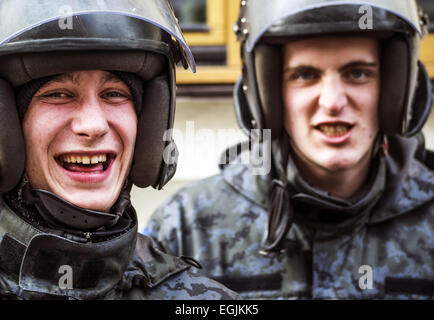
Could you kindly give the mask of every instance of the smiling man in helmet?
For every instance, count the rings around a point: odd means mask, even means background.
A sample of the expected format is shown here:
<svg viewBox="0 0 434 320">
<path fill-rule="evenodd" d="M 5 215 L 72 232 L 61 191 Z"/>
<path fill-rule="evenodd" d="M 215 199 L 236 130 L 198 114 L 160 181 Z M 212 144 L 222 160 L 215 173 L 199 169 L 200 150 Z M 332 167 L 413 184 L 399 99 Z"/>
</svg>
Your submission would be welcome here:
<svg viewBox="0 0 434 320">
<path fill-rule="evenodd" d="M 0 298 L 13 299 L 230 299 L 238 296 L 213 280 L 195 275 L 188 270 L 195 264 L 193 259 L 173 257 L 158 250 L 151 239 L 137 234 L 137 217 L 129 198 L 131 186 L 162 188 L 174 174 L 176 150 L 164 133 L 172 127 L 175 101 L 175 64 L 181 62 L 194 68 L 194 63 L 167 1 L 135 1 L 73 2 L 69 16 L 71 28 L 67 28 L 52 1 L 2 1 L 0 5 L 1 26 L 0 67 L 0 241 Z"/>
<path fill-rule="evenodd" d="M 246 298 L 368 299 L 373 298 L 430 298 L 433 294 L 434 266 L 434 189 L 433 154 L 424 148 L 424 138 L 420 131 L 431 110 L 431 85 L 423 64 L 418 61 L 419 38 L 426 22 L 415 1 L 326 1 L 322 0 L 276 1 L 270 6 L 259 0 L 241 1 L 240 17 L 235 29 L 242 44 L 243 74 L 235 89 L 235 107 L 240 126 L 257 140 L 256 130 L 271 129 L 271 150 L 269 157 L 273 166 L 269 175 L 257 175 L 251 166 L 238 162 L 223 167 L 221 174 L 194 184 L 181 191 L 154 214 L 147 230 L 169 252 L 191 256 L 202 262 L 204 274 L 219 280 Z"/>
</svg>

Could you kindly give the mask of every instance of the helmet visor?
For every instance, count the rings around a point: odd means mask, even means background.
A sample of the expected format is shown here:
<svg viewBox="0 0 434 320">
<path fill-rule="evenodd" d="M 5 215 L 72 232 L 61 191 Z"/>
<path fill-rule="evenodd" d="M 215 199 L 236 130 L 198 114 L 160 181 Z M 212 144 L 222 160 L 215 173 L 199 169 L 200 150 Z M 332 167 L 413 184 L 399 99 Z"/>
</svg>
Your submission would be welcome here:
<svg viewBox="0 0 434 320">
<path fill-rule="evenodd" d="M 185 40 L 175 17 L 169 0 L 71 0 L 67 1 L 49 0 L 2 0 L 0 3 L 0 46 L 15 38 L 25 32 L 34 28 L 59 19 L 59 26 L 61 21 L 68 17 L 90 14 L 117 14 L 138 19 L 152 24 L 165 31 L 173 37 L 180 45 L 184 61 L 190 68 L 195 73 L 195 62 L 192 53 Z"/>
<path fill-rule="evenodd" d="M 248 51 L 251 52 L 256 44 L 265 32 L 272 26 L 290 16 L 311 10 L 325 7 L 349 5 L 362 7 L 367 5 L 373 8 L 384 10 L 399 17 L 405 21 L 422 37 L 422 31 L 420 26 L 417 6 L 416 1 L 410 0 L 366 0 L 362 1 L 334 0 L 304 0 L 276 1 L 271 5 L 264 5 L 264 0 L 247 0 L 248 2 L 246 9 L 246 17 L 249 30 L 249 34 L 246 41 Z M 357 24 L 356 20 L 354 23 Z"/>
</svg>

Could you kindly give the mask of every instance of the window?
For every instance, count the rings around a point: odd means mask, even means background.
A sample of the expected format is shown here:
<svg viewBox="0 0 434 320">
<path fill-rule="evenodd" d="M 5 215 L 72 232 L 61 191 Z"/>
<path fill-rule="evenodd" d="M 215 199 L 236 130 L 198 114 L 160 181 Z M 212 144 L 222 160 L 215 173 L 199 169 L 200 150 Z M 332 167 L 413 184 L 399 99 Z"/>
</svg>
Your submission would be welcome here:
<svg viewBox="0 0 434 320">
<path fill-rule="evenodd" d="M 434 1 L 432 0 L 418 0 L 419 3 L 427 14 L 428 14 L 430 21 L 429 27 L 430 31 L 430 32 L 434 32 Z"/>
<path fill-rule="evenodd" d="M 197 73 L 193 75 L 188 71 L 180 69 L 177 74 L 177 83 L 184 86 L 209 84 L 218 85 L 226 85 L 231 91 L 233 85 L 241 73 L 241 63 L 239 45 L 236 41 L 232 26 L 238 17 L 238 12 L 240 4 L 239 0 L 170 0 L 173 6 L 186 40 L 192 51 L 197 64 Z"/>
<path fill-rule="evenodd" d="M 206 7 L 206 0 L 173 0 L 172 4 L 175 12 L 176 17 L 179 19 L 180 25 L 184 32 L 197 32 L 204 31 L 208 32 L 209 28 L 207 24 Z"/>
<path fill-rule="evenodd" d="M 421 53 L 420 55 L 421 59 L 425 64 L 428 70 L 431 79 L 434 79 L 434 0 L 418 0 L 418 2 L 422 7 L 429 17 L 430 22 L 429 27 L 430 34 L 425 37 L 421 44 Z"/>
</svg>

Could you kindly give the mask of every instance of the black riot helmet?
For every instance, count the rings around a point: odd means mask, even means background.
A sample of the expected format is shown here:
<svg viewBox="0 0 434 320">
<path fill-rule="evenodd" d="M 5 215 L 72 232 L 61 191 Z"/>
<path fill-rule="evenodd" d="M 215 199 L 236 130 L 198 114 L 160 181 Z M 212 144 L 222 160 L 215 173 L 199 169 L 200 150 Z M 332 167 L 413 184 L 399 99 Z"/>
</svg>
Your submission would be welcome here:
<svg viewBox="0 0 434 320">
<path fill-rule="evenodd" d="M 0 193 L 7 192 L 17 185 L 24 171 L 25 151 L 20 123 L 17 114 L 13 90 L 33 80 L 73 71 L 88 70 L 102 70 L 133 73 L 143 80 L 144 104 L 138 117 L 138 129 L 133 164 L 130 174 L 131 182 L 140 187 L 161 188 L 175 173 L 177 151 L 171 137 L 167 135 L 173 125 L 175 106 L 175 64 L 181 64 L 195 72 L 195 64 L 191 53 L 183 37 L 169 1 L 165 0 L 90 0 L 68 1 L 38 0 L 2 0 L 0 6 Z"/>
<path fill-rule="evenodd" d="M 427 16 L 422 13 L 415 0 L 370 0 L 366 1 L 320 0 L 311 0 L 273 1 L 273 5 L 266 5 L 260 0 L 242 0 L 239 19 L 234 27 L 237 36 L 242 45 L 243 73 L 236 86 L 235 96 L 237 116 L 241 126 L 247 133 L 252 129 L 272 129 L 272 138 L 279 137 L 283 126 L 282 121 L 283 103 L 281 97 L 282 58 L 281 45 L 289 40 L 321 35 L 358 34 L 375 37 L 382 39 L 381 73 L 382 77 L 379 117 L 381 131 L 386 134 L 398 134 L 410 137 L 420 131 L 429 115 L 431 104 L 431 92 L 430 81 L 424 66 L 419 60 L 419 39 L 427 29 Z M 372 11 L 372 26 L 359 24 L 367 9 Z"/>
<path fill-rule="evenodd" d="M 268 222 L 262 245 L 264 253 L 280 252 L 285 246 L 285 237 L 293 221 L 293 215 L 286 178 L 286 161 L 289 151 L 287 136 L 283 126 L 283 102 L 281 89 L 282 75 L 282 46 L 292 40 L 318 36 L 335 35 L 360 35 L 378 38 L 381 44 L 381 84 L 379 106 L 379 120 L 381 134 L 397 134 L 409 137 L 420 132 L 430 113 L 432 105 L 431 83 L 425 68 L 419 60 L 419 39 L 427 30 L 427 17 L 418 6 L 415 0 L 290 0 L 277 0 L 266 4 L 261 0 L 241 0 L 240 15 L 234 26 L 234 30 L 241 45 L 241 52 L 243 65 L 242 74 L 235 87 L 234 95 L 236 115 L 240 126 L 247 134 L 256 140 L 262 138 L 254 135 L 265 129 L 271 129 L 271 157 L 272 162 L 270 202 Z M 363 21 L 366 14 L 372 17 L 372 21 Z"/>
</svg>

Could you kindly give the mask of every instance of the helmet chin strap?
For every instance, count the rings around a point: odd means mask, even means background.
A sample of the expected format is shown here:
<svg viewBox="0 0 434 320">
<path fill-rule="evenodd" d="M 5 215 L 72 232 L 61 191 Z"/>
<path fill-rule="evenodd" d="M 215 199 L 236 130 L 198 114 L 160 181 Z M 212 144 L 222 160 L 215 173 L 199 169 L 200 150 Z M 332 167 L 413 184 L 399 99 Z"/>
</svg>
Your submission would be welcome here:
<svg viewBox="0 0 434 320">
<path fill-rule="evenodd" d="M 388 140 L 387 135 L 383 133 L 380 131 L 377 135 L 375 140 L 374 141 L 373 151 L 372 154 L 371 158 L 374 159 L 379 155 L 383 156 L 383 157 L 387 156 L 389 147 L 389 143 Z"/>
<path fill-rule="evenodd" d="M 90 231 L 99 229 L 102 227 L 108 228 L 114 226 L 127 208 L 131 205 L 130 198 L 131 183 L 127 181 L 124 186 L 118 199 L 110 213 L 81 208 L 61 198 L 50 191 L 39 189 L 32 189 L 29 183 L 24 186 L 22 194 L 23 200 L 28 204 L 33 204 L 50 227 L 58 228 L 62 229 L 69 228 L 82 231 Z"/>
<path fill-rule="evenodd" d="M 270 174 L 272 175 L 271 190 L 269 195 L 270 203 L 266 228 L 259 253 L 266 256 L 271 255 L 282 254 L 291 247 L 297 246 L 296 243 L 285 238 L 291 227 L 293 222 L 294 216 L 293 208 L 290 202 L 290 197 L 286 175 L 286 168 L 288 160 L 289 150 L 289 135 L 282 131 L 280 138 L 273 141 L 272 150 L 273 164 L 274 169 Z"/>
</svg>

